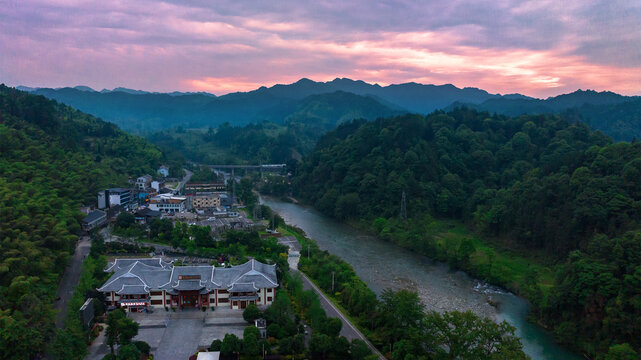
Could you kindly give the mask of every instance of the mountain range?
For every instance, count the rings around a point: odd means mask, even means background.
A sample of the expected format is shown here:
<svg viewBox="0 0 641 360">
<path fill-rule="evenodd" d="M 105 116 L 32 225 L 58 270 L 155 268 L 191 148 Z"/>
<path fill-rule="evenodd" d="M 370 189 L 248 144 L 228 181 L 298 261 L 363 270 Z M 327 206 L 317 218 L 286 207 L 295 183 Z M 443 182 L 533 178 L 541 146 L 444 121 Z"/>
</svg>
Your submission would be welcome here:
<svg viewBox="0 0 641 360">
<path fill-rule="evenodd" d="M 289 119 L 322 123 L 321 128 L 332 127 L 348 119 L 360 117 L 370 120 L 380 117 L 409 112 L 426 114 L 439 109 L 449 110 L 461 106 L 512 116 L 524 114 L 569 113 L 573 120 L 582 120 L 618 140 L 628 140 L 641 137 L 641 108 L 632 105 L 640 98 L 624 96 L 610 92 L 585 91 L 581 90 L 545 99 L 538 99 L 519 94 L 499 95 L 476 88 L 459 88 L 451 84 L 431 85 L 408 83 L 383 86 L 340 77 L 328 82 L 318 82 L 304 78 L 294 83 L 260 88 L 246 92 L 237 92 L 219 96 L 207 93 L 156 93 L 119 87 L 114 89 L 97 91 L 85 86 L 68 87 L 56 89 L 17 87 L 22 90 L 45 96 L 117 124 L 123 129 L 134 132 L 150 132 L 174 127 L 193 128 L 215 127 L 226 122 L 237 126 L 264 121 L 282 124 Z M 344 99 L 350 92 L 350 102 Z M 618 114 L 616 118 L 610 118 L 611 113 Z M 612 111 L 603 111 L 606 107 Z"/>
</svg>

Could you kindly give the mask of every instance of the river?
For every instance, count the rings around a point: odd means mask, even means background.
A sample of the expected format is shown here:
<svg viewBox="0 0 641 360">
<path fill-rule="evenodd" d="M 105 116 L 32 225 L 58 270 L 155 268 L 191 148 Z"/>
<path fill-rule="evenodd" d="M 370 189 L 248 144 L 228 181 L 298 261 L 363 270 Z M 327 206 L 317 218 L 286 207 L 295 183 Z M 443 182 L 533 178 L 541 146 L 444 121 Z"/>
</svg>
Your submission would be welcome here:
<svg viewBox="0 0 641 360">
<path fill-rule="evenodd" d="M 287 223 L 299 227 L 323 249 L 339 256 L 352 266 L 360 278 L 368 284 L 372 290 L 379 294 L 385 289 L 390 288 L 396 289 L 407 288 L 417 291 L 428 310 L 444 311 L 453 310 L 470 310 L 479 315 L 489 317 L 499 321 L 506 320 L 516 328 L 516 333 L 522 340 L 524 352 L 536 360 L 580 360 L 579 356 L 566 350 L 555 343 L 550 335 L 542 328 L 526 321 L 528 305 L 525 300 L 506 291 L 486 284 L 469 276 L 463 272 L 450 270 L 447 265 L 416 254 L 367 234 L 327 217 L 310 207 L 284 202 L 271 198 L 261 197 L 260 201 L 279 213 Z M 500 304 L 497 309 L 488 304 L 488 298 Z M 300 256 L 306 256 L 303 248 Z"/>
</svg>

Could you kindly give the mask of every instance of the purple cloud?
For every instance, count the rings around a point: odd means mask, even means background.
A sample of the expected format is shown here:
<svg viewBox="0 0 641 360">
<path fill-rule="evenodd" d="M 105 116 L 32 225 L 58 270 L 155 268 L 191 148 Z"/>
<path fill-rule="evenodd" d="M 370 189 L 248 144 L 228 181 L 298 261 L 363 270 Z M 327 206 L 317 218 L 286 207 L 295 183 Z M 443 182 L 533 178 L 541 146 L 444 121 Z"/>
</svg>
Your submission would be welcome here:
<svg viewBox="0 0 641 360">
<path fill-rule="evenodd" d="M 186 3 L 181 1 L 49 1 L 23 0 L 9 2 L 0 14 L 0 81 L 12 85 L 47 86 L 53 87 L 85 84 L 99 89 L 120 86 L 157 91 L 206 90 L 217 94 L 298 80 L 301 76 L 323 81 L 343 76 L 383 84 L 413 81 L 438 84 L 451 83 L 461 87 L 474 86 L 501 93 L 519 92 L 536 96 L 547 96 L 583 88 L 638 94 L 641 90 L 641 5 L 620 1 L 448 1 L 355 1 L 351 2 L 329 1 L 195 1 Z"/>
</svg>

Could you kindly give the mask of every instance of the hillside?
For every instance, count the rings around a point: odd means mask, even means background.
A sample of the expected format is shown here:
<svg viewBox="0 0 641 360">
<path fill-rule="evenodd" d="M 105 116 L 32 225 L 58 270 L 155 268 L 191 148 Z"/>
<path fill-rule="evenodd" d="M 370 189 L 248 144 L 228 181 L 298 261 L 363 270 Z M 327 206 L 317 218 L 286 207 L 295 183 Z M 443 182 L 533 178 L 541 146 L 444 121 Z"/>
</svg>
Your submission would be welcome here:
<svg viewBox="0 0 641 360">
<path fill-rule="evenodd" d="M 397 111 L 425 113 L 444 107 L 455 101 L 470 103 L 478 103 L 497 96 L 475 88 L 459 89 L 452 85 L 426 85 L 411 83 L 381 87 L 363 82 L 343 78 L 327 82 L 315 82 L 308 79 L 302 79 L 292 84 L 261 88 L 247 92 L 238 92 L 216 97 L 210 94 L 198 93 L 180 93 L 160 94 L 122 88 L 98 92 L 83 86 L 55 89 L 42 88 L 38 89 L 24 88 L 36 94 L 43 95 L 114 123 L 128 131 L 139 132 L 156 131 L 180 126 L 184 128 L 200 128 L 215 127 L 227 121 L 236 127 L 267 120 L 281 125 L 288 116 L 296 116 L 296 112 L 305 105 L 304 101 L 309 96 L 334 93 L 338 91 L 359 95 L 368 99 L 359 101 L 377 102 L 374 107 L 386 107 Z M 350 105 L 343 100 L 334 98 L 338 103 L 324 104 L 329 107 Z M 352 110 L 357 113 L 358 109 Z"/>
<path fill-rule="evenodd" d="M 623 96 L 610 92 L 597 92 L 589 90 L 585 91 L 579 90 L 572 93 L 544 99 L 513 98 L 505 97 L 489 99 L 481 103 L 470 103 L 456 102 L 446 107 L 446 111 L 463 106 L 480 111 L 485 111 L 510 116 L 517 116 L 525 114 L 562 114 L 575 121 L 582 121 L 586 123 L 593 129 L 602 131 L 617 141 L 630 141 L 634 138 L 641 139 L 641 126 L 640 122 L 641 106 L 638 98 Z"/>
<path fill-rule="evenodd" d="M 94 203 L 97 190 L 110 186 L 125 185 L 128 177 L 152 172 L 164 161 L 161 152 L 143 139 L 126 134 L 114 125 L 43 98 L 0 85 L 0 220 L 0 326 L 0 359 L 34 358 L 43 352 L 53 333 L 55 316 L 52 308 L 58 281 L 74 248 L 83 215 L 79 211 L 80 204 Z"/>
<path fill-rule="evenodd" d="M 641 325 L 626 326 L 629 316 L 641 317 L 641 282 L 631 285 L 641 275 L 641 222 L 641 144 L 613 143 L 611 139 L 581 123 L 573 124 L 557 116 L 522 116 L 513 118 L 465 109 L 459 109 L 449 113 L 437 112 L 427 116 L 409 115 L 369 122 L 344 124 L 320 139 L 319 144 L 299 168 L 295 182 L 298 195 L 328 215 L 362 224 L 382 237 L 417 252 L 439 258 L 445 253 L 450 263 L 483 278 L 518 290 L 533 303 L 535 315 L 555 330 L 557 340 L 592 356 L 617 343 L 630 343 L 637 350 L 641 344 Z M 491 252 L 475 248 L 472 242 L 464 239 L 452 248 L 437 238 L 428 236 L 436 218 L 463 221 L 488 238 L 492 238 L 502 246 L 517 249 L 524 253 L 540 253 L 563 268 L 551 290 L 545 295 L 536 283 L 538 275 L 532 272 L 515 285 L 502 283 L 505 274 L 495 273 Z M 402 193 L 406 195 L 407 222 L 400 219 Z"/>
<path fill-rule="evenodd" d="M 164 153 L 181 152 L 192 161 L 204 163 L 286 163 L 294 157 L 306 154 L 311 151 L 319 137 L 342 123 L 357 119 L 372 120 L 405 112 L 387 107 L 372 98 L 343 92 L 335 92 L 326 94 L 312 95 L 297 102 L 295 107 L 288 110 L 288 116 L 282 113 L 280 123 L 275 122 L 279 117 L 271 113 L 263 113 L 265 120 L 257 124 L 250 124 L 243 126 L 234 126 L 228 123 L 222 124 L 216 128 L 209 128 L 208 131 L 175 129 L 162 131 L 148 136 L 148 140 L 163 148 Z"/>
</svg>

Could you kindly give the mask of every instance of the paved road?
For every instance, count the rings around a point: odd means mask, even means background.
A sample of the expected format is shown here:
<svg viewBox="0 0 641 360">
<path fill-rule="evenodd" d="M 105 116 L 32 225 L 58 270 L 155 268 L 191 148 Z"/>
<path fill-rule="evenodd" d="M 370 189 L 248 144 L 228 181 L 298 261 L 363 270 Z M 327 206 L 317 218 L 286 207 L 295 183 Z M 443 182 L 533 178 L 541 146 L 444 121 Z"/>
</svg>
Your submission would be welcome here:
<svg viewBox="0 0 641 360">
<path fill-rule="evenodd" d="M 359 339 L 367 343 L 373 353 L 377 354 L 380 359 L 386 359 L 366 338 L 347 318 L 305 274 L 299 271 L 300 274 L 303 280 L 303 289 L 313 289 L 319 296 L 322 308 L 323 308 L 328 316 L 342 319 L 341 320 L 343 325 L 341 329 L 340 335 L 345 336 L 348 340 Z"/>
<path fill-rule="evenodd" d="M 82 264 L 89 252 L 91 244 L 88 236 L 83 236 L 77 243 L 75 252 L 71 260 L 70 264 L 67 268 L 59 285 L 57 295 L 58 300 L 54 303 L 54 308 L 60 310 L 57 315 L 56 324 L 56 328 L 62 328 L 64 324 L 64 320 L 67 312 L 67 302 L 71 299 L 75 287 L 78 283 L 81 275 Z"/>
<path fill-rule="evenodd" d="M 186 169 L 182 169 L 185 171 L 185 175 L 182 180 L 178 185 L 176 189 L 177 192 L 180 192 L 188 181 L 189 181 L 193 173 L 190 171 Z"/>
</svg>

